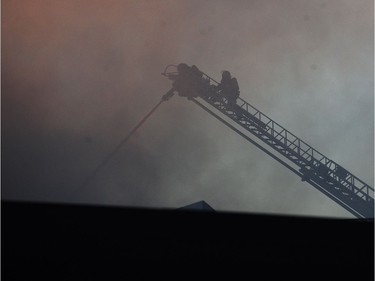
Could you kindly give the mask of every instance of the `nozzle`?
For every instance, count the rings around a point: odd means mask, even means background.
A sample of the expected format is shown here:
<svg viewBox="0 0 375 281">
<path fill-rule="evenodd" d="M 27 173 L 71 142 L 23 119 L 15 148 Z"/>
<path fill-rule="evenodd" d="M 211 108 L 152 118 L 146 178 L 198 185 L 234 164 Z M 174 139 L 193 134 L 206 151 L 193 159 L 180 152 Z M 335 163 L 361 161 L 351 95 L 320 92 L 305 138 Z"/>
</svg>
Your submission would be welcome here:
<svg viewBox="0 0 375 281">
<path fill-rule="evenodd" d="M 167 92 L 167 93 L 162 96 L 162 101 L 166 101 L 170 99 L 172 97 L 173 97 L 175 89 L 173 88 L 171 89 Z"/>
</svg>

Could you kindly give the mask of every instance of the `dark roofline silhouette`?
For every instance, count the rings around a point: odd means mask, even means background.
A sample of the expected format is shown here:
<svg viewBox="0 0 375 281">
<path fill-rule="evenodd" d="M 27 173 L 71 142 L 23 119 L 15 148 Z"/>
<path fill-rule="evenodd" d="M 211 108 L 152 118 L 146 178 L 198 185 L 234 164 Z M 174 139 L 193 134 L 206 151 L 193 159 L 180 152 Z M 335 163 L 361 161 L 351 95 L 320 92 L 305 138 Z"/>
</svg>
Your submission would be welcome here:
<svg viewBox="0 0 375 281">
<path fill-rule="evenodd" d="M 203 211 L 215 211 L 210 205 L 203 200 L 196 202 L 185 206 L 178 209 L 181 210 L 186 210 Z"/>
</svg>

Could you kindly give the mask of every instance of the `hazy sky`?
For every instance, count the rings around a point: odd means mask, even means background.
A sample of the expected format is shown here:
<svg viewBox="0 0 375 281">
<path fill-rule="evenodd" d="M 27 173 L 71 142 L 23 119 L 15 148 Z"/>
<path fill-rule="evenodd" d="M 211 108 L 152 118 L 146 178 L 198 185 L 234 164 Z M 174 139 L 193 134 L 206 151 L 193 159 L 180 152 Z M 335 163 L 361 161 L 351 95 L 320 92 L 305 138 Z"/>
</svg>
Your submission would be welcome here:
<svg viewBox="0 0 375 281">
<path fill-rule="evenodd" d="M 221 70 L 227 69 L 237 78 L 243 98 L 325 155 L 373 187 L 374 163 L 373 0 L 266 0 L 251 1 L 151 0 L 147 1 L 81 0 L 16 0 L 2 0 L 2 198 L 56 202 L 70 202 L 124 206 L 177 208 L 203 199 L 216 210 L 320 216 L 353 217 L 348 212 L 188 100 L 177 96 L 161 106 L 155 113 L 86 188 L 80 188 L 85 179 L 103 159 L 159 100 L 172 84 L 160 74 L 166 65 L 183 62 L 197 65 L 200 69 L 219 81 Z"/>
</svg>

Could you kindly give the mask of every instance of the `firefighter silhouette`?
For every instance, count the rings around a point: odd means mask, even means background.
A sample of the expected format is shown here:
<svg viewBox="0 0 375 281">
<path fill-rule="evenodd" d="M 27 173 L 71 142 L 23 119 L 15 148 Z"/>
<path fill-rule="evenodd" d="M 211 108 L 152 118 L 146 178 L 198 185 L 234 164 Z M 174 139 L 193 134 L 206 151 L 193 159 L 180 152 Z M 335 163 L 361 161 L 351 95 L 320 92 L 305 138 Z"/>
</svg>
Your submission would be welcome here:
<svg viewBox="0 0 375 281">
<path fill-rule="evenodd" d="M 230 72 L 226 70 L 225 70 L 223 71 L 222 72 L 222 78 L 220 84 L 218 85 L 218 89 L 223 96 L 227 99 L 229 104 L 236 104 L 236 101 L 239 96 L 239 92 L 240 94 L 238 83 L 236 78 L 231 76 Z"/>
<path fill-rule="evenodd" d="M 197 88 L 199 80 L 203 78 L 202 77 L 203 73 L 195 66 L 191 67 L 184 63 L 180 63 L 177 67 L 178 72 L 178 76 L 177 76 L 173 86 L 178 92 L 179 96 L 188 97 L 188 98 L 197 97 L 199 93 Z"/>
</svg>

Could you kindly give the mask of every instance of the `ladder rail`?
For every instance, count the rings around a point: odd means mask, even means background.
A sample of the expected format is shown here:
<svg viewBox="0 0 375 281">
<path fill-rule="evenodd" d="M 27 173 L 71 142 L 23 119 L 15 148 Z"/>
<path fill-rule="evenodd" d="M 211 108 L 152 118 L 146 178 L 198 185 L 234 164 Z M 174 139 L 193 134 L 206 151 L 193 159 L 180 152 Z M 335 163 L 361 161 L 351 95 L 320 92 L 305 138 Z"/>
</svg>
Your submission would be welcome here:
<svg viewBox="0 0 375 281">
<path fill-rule="evenodd" d="M 273 153 L 262 146 L 228 122 L 201 103 L 193 98 L 191 100 L 196 104 L 202 108 L 207 112 L 213 116 L 235 132 L 251 143 L 274 159 L 292 172 L 298 176 L 302 178 L 303 174 L 291 166 L 283 160 L 279 158 Z M 364 207 L 358 206 L 356 207 L 342 199 L 333 191 L 331 190 L 329 191 L 321 186 L 321 182 L 319 185 L 319 180 L 310 179 L 306 179 L 306 183 L 307 182 L 321 192 L 325 194 L 325 195 L 358 218 L 366 218 L 365 211 L 359 211 Z"/>
<path fill-rule="evenodd" d="M 373 217 L 373 199 L 369 194 L 357 189 L 357 192 L 353 192 L 343 185 L 343 183 L 332 178 L 323 177 L 322 175 L 313 170 L 308 166 L 302 166 L 296 154 L 292 151 L 288 151 L 283 143 L 272 138 L 272 136 L 267 137 L 267 133 L 265 133 L 262 127 L 250 120 L 243 121 L 239 120 L 237 115 L 233 111 L 227 110 L 226 104 L 224 100 L 216 104 L 204 97 L 200 97 L 206 101 L 251 133 L 280 153 L 299 167 L 305 172 L 312 171 L 314 172 L 307 178 L 303 180 L 308 182 L 314 186 L 318 185 L 321 192 L 323 189 L 325 194 L 329 193 L 331 198 L 335 196 L 335 201 L 344 207 L 348 206 L 355 211 L 356 214 L 361 214 L 360 217 Z M 306 167 L 311 169 L 307 171 Z"/>
<path fill-rule="evenodd" d="M 370 201 L 374 198 L 369 194 L 373 194 L 374 190 L 368 185 L 346 170 L 347 175 L 344 179 L 336 175 L 335 169 L 339 167 L 342 168 L 337 163 L 325 156 L 310 146 L 264 114 L 257 110 L 257 113 L 252 114 L 252 118 L 262 121 L 261 115 L 262 116 L 266 117 L 268 121 L 266 127 L 259 126 L 259 130 L 258 135 L 268 135 L 270 141 L 274 141 L 273 145 L 280 145 L 283 149 L 278 150 L 297 165 L 301 167 L 309 166 L 317 171 L 318 174 L 323 175 L 318 171 L 323 167 L 318 164 L 324 164 L 322 165 L 328 169 L 322 170 L 335 181 L 339 181 L 350 191 L 354 192 L 358 197 L 362 197 L 366 201 Z M 224 97 L 221 105 L 212 104 L 206 97 L 201 97 L 222 111 L 226 111 L 226 102 Z M 291 144 L 295 145 L 294 149 L 290 149 Z M 233 120 L 238 121 L 238 117 L 234 117 Z M 294 139 L 290 141 L 289 136 L 292 136 Z M 305 148 L 300 145 L 297 144 L 303 144 L 307 147 Z M 278 125 L 281 130 L 276 130 Z M 270 127 L 272 129 L 270 134 L 269 131 Z M 252 107 L 249 103 L 248 105 Z"/>
<path fill-rule="evenodd" d="M 287 146 L 294 146 L 293 150 L 303 157 L 308 161 L 315 160 L 322 164 L 331 170 L 331 176 L 334 177 L 340 178 L 335 171 L 338 169 L 344 169 L 337 163 L 321 153 L 286 129 L 278 123 L 251 105 L 241 98 L 238 99 L 242 102 L 241 108 L 245 107 L 246 111 L 251 114 L 260 121 L 264 122 L 265 118 L 267 127 L 266 131 L 271 130 L 271 133 L 276 139 L 279 135 L 284 141 Z M 340 179 L 352 186 L 359 191 L 366 189 L 365 193 L 368 197 L 370 193 L 374 193 L 374 189 L 372 188 L 363 181 L 345 169 L 346 175 L 345 179 Z M 255 113 L 250 112 L 249 108 L 253 109 Z"/>
</svg>

